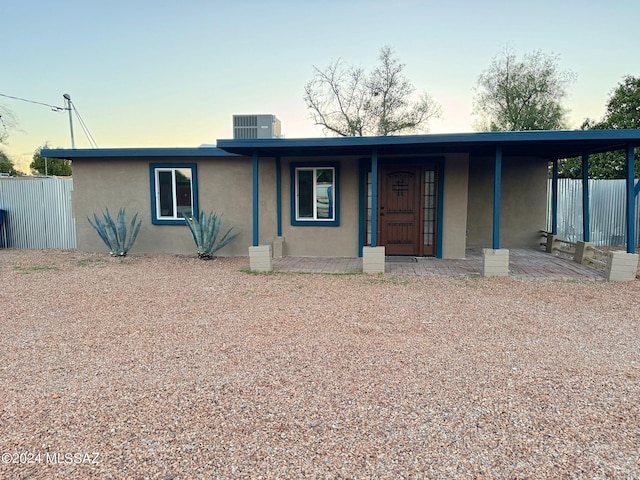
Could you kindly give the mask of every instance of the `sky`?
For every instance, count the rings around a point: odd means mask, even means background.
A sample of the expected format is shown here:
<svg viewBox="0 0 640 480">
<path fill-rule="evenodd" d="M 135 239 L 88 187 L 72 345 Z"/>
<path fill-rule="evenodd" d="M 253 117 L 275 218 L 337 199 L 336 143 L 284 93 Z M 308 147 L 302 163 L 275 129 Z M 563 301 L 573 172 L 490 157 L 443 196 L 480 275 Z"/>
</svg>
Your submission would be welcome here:
<svg viewBox="0 0 640 480">
<path fill-rule="evenodd" d="M 108 0 L 0 0 L 0 94 L 63 107 L 63 93 L 68 95 L 100 148 L 137 147 L 194 147 L 232 136 L 232 114 L 275 114 L 281 121 L 283 134 L 288 138 L 325 136 L 322 130 L 311 121 L 303 99 L 304 85 L 313 78 L 314 65 L 322 69 L 335 60 L 369 69 L 375 67 L 381 46 L 391 46 L 405 67 L 404 74 L 421 92 L 426 92 L 442 105 L 443 115 L 429 124 L 431 133 L 473 132 L 473 97 L 478 76 L 507 45 L 519 56 L 538 50 L 558 56 L 559 68 L 575 72 L 577 79 L 568 90 L 569 128 L 578 128 L 585 118 L 601 119 L 607 99 L 624 75 L 640 76 L 640 36 L 637 31 L 640 6 L 638 0 L 482 0 L 396 0 L 392 1 L 372 0 L 235 0 Z M 11 110 L 19 122 L 17 128 L 9 130 L 8 143 L 0 147 L 25 173 L 36 149 L 46 143 L 53 148 L 71 148 L 68 112 L 54 112 L 48 107 L 0 96 L 0 105 Z M 75 147 L 90 148 L 90 143 L 74 115 Z"/>
</svg>

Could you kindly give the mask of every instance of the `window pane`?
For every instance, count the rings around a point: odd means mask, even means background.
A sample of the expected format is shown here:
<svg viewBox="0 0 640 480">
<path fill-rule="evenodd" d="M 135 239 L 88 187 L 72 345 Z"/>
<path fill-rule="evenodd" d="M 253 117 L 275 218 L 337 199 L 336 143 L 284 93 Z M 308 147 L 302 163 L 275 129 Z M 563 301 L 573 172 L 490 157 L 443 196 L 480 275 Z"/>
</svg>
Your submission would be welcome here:
<svg viewBox="0 0 640 480">
<path fill-rule="evenodd" d="M 176 193 L 177 197 L 176 201 L 177 207 L 177 217 L 191 216 L 193 214 L 192 209 L 192 198 L 191 175 L 191 169 L 181 169 L 175 171 L 176 181 Z"/>
<path fill-rule="evenodd" d="M 333 219 L 333 169 L 318 169 L 316 172 L 316 213 L 318 219 Z"/>
<path fill-rule="evenodd" d="M 172 171 L 158 171 L 159 207 L 160 210 L 159 215 L 163 217 L 173 217 L 174 213 L 173 206 L 173 190 L 172 186 L 173 178 Z"/>
<path fill-rule="evenodd" d="M 298 170 L 298 218 L 313 218 L 313 170 Z"/>
</svg>

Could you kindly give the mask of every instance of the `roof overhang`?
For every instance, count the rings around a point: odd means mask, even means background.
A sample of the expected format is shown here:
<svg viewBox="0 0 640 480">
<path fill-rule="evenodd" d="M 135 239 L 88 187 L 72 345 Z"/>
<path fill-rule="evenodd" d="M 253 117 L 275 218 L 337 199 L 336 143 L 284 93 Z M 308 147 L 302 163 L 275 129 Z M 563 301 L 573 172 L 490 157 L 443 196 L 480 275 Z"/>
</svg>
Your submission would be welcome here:
<svg viewBox="0 0 640 480">
<path fill-rule="evenodd" d="M 496 132 L 360 137 L 289 138 L 283 139 L 222 139 L 217 141 L 217 147 L 177 148 L 114 148 L 92 149 L 43 149 L 41 153 L 43 157 L 75 160 L 79 159 L 118 158 L 202 158 L 258 155 L 264 157 L 328 156 L 343 155 L 369 156 L 375 149 L 380 156 L 391 155 L 420 155 L 458 153 L 467 153 L 473 156 L 493 156 L 498 146 L 502 148 L 503 155 L 544 158 L 549 160 L 573 157 L 640 146 L 640 129 L 627 130 L 526 131 L 518 132 Z"/>
<path fill-rule="evenodd" d="M 217 140 L 218 147 L 228 152 L 249 156 L 257 153 L 260 157 L 290 156 L 365 155 L 369 155 L 375 149 L 379 155 L 466 153 L 473 155 L 494 155 L 497 146 L 501 146 L 505 155 L 538 157 L 550 159 L 565 158 L 624 149 L 628 146 L 640 146 L 640 130 L 597 130 L 551 131 L 496 132 L 366 137 L 342 137 L 295 139 Z"/>
<path fill-rule="evenodd" d="M 232 157 L 238 155 L 228 152 L 216 147 L 198 147 L 196 148 L 109 148 L 87 149 L 42 149 L 41 156 L 49 158 L 57 158 L 73 160 L 79 159 L 118 158 L 172 158 L 189 157 L 194 158 L 198 157 L 202 158 L 215 157 Z"/>
</svg>

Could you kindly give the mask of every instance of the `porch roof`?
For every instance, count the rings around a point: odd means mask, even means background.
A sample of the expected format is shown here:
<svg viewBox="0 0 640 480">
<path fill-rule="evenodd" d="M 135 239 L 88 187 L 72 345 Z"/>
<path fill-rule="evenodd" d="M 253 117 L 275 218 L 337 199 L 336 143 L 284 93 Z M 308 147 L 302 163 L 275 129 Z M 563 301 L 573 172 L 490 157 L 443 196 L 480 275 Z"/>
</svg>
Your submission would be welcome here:
<svg viewBox="0 0 640 480">
<path fill-rule="evenodd" d="M 265 157 L 349 155 L 369 155 L 374 148 L 379 155 L 412 154 L 467 153 L 474 155 L 494 155 L 497 146 L 501 146 L 505 155 L 517 155 L 538 157 L 550 159 L 575 157 L 595 153 L 625 149 L 630 145 L 634 147 L 640 146 L 640 129 L 631 130 L 593 130 L 493 132 L 364 137 L 336 137 L 289 139 L 252 139 L 246 140 L 232 139 L 219 139 L 216 145 L 227 152 L 250 156 L 256 153 L 260 156 Z"/>
</svg>

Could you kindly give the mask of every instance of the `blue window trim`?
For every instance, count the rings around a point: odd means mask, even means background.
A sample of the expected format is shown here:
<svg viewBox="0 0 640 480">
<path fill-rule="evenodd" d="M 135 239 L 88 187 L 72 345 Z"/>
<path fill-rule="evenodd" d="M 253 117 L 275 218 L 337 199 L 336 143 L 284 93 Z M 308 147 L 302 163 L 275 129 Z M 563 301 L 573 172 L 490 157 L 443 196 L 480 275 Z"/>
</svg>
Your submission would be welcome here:
<svg viewBox="0 0 640 480">
<path fill-rule="evenodd" d="M 193 200 L 193 211 L 199 213 L 198 194 L 197 163 L 174 163 L 150 163 L 149 166 L 150 190 L 151 216 L 152 224 L 157 225 L 185 225 L 185 220 L 183 219 L 170 220 L 164 219 L 158 219 L 156 207 L 156 194 L 155 171 L 158 168 L 168 168 L 191 169 L 192 175 L 191 179 Z"/>
<path fill-rule="evenodd" d="M 325 162 L 319 161 L 317 162 L 292 162 L 290 165 L 290 192 L 291 226 L 335 227 L 340 225 L 340 181 L 339 162 Z M 324 167 L 330 167 L 334 168 L 335 180 L 335 203 L 334 208 L 335 216 L 334 220 L 296 220 L 296 168 L 322 168 Z"/>
</svg>

